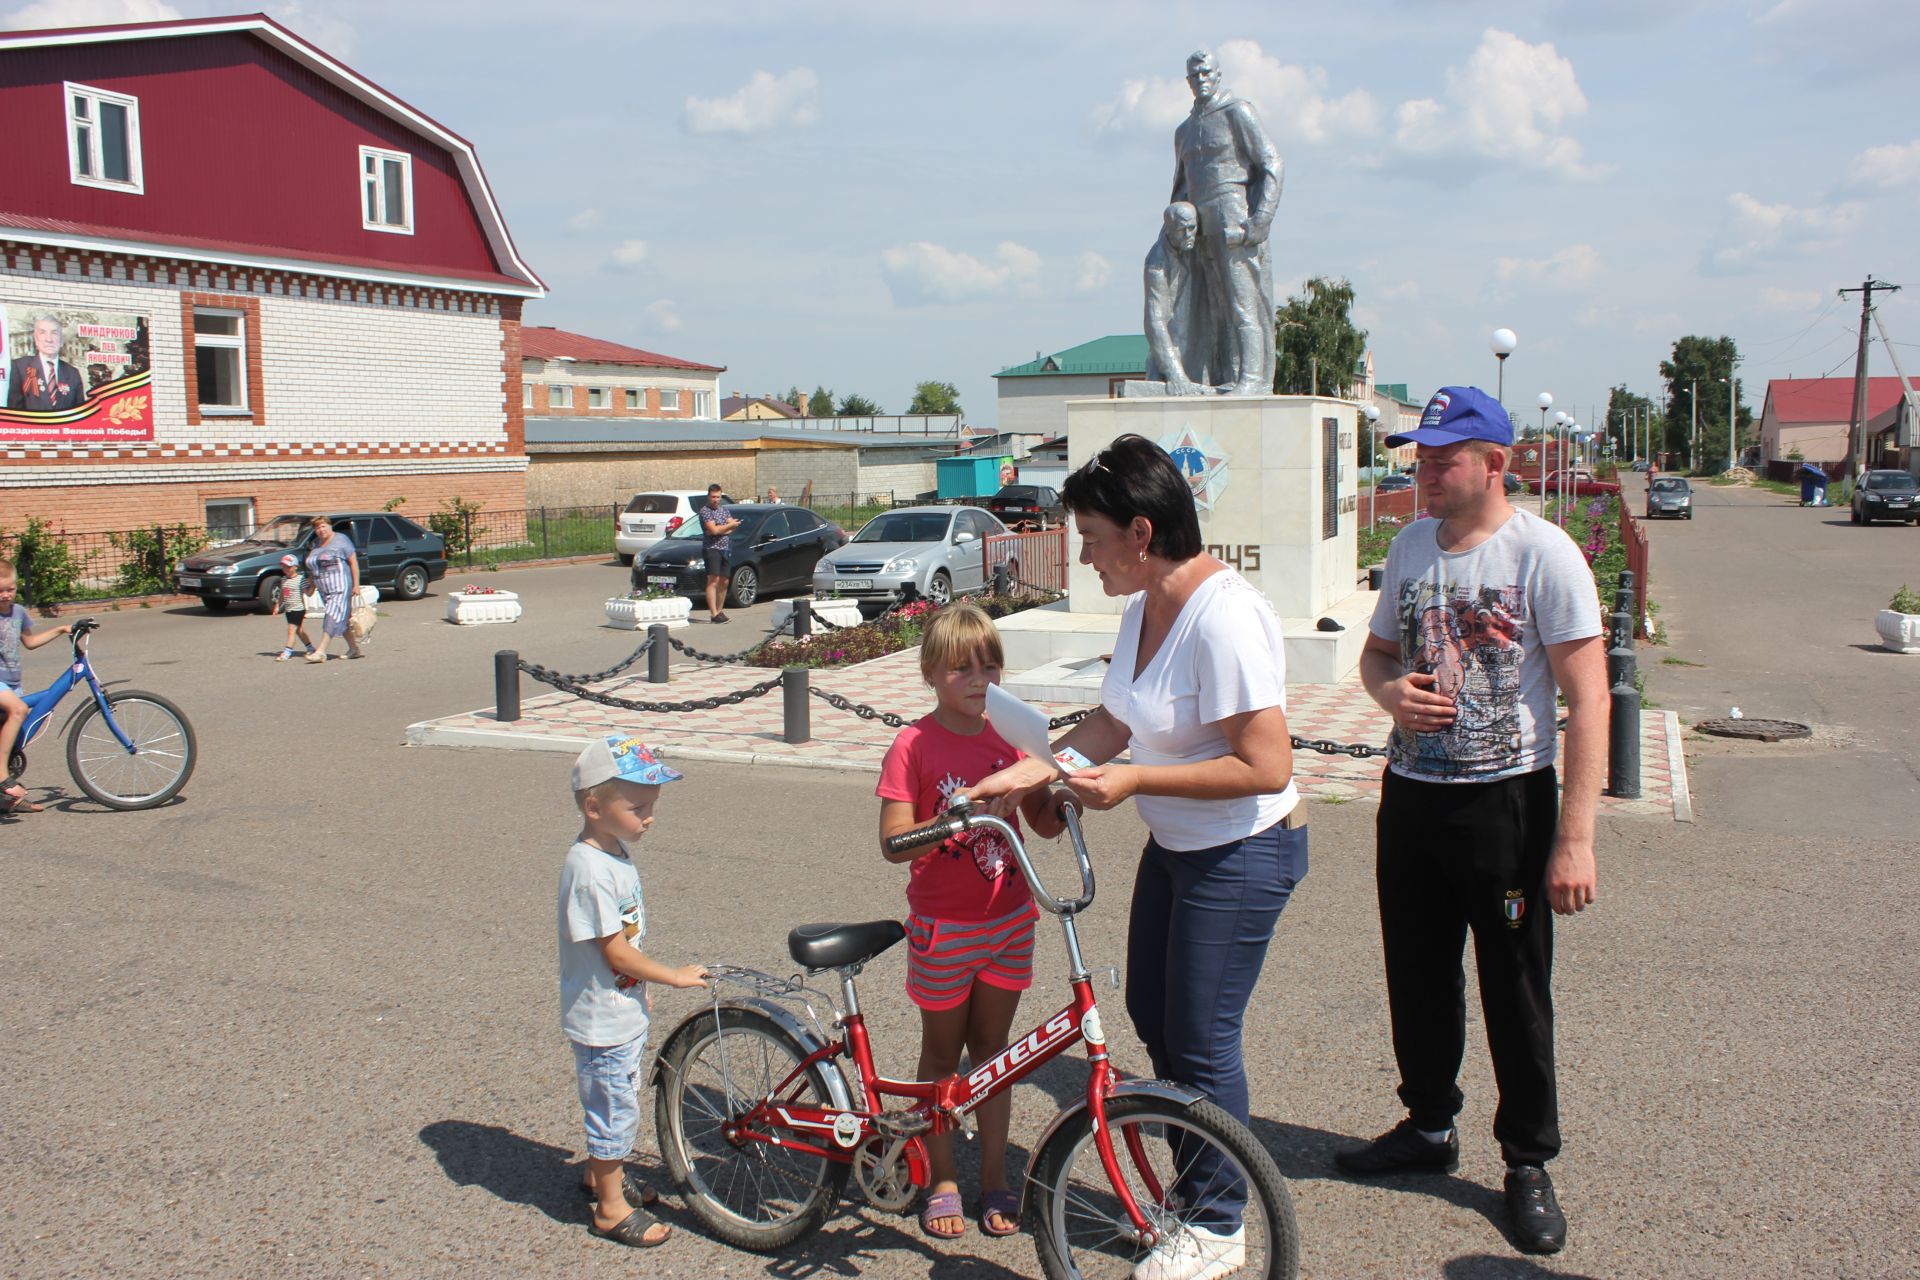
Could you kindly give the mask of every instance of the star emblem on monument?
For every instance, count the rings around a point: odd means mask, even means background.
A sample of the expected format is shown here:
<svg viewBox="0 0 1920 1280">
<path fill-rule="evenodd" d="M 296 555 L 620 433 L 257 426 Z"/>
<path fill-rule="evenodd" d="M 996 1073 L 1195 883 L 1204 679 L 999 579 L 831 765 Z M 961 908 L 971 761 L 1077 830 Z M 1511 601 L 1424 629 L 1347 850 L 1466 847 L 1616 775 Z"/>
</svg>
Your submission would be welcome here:
<svg viewBox="0 0 1920 1280">
<path fill-rule="evenodd" d="M 1159 442 L 1191 485 L 1196 504 L 1202 511 L 1210 511 L 1226 488 L 1228 455 L 1211 437 L 1202 435 L 1189 426 L 1183 426 Z"/>
</svg>

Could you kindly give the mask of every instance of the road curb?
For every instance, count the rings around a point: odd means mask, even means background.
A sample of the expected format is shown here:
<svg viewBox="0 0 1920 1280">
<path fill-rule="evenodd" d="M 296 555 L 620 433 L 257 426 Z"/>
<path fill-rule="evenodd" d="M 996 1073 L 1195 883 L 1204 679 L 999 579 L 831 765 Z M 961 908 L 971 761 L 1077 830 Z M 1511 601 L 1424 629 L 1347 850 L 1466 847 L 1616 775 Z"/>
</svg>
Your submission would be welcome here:
<svg viewBox="0 0 1920 1280">
<path fill-rule="evenodd" d="M 592 739 L 584 737 L 445 727 L 431 720 L 408 725 L 404 737 L 405 745 L 511 750 L 531 750 L 573 755 L 586 747 Z M 665 759 L 773 766 L 878 775 L 880 764 L 842 758 L 797 757 L 781 754 L 659 744 L 650 744 L 655 753 Z M 485 715 L 491 708 L 480 708 L 469 714 Z"/>
<path fill-rule="evenodd" d="M 1677 713 L 1671 710 L 1661 710 L 1665 721 L 1669 776 L 1674 821 L 1692 823 L 1695 819 L 1692 805 L 1680 724 Z"/>
</svg>

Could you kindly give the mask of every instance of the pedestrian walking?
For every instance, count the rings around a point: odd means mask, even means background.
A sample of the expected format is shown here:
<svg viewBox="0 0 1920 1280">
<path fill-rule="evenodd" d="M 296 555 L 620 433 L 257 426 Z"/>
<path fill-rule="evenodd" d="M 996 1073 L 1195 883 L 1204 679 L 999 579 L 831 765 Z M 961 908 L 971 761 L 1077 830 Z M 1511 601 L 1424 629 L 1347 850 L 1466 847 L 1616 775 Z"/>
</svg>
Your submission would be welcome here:
<svg viewBox="0 0 1920 1280">
<path fill-rule="evenodd" d="M 297 558 L 290 554 L 281 557 L 282 576 L 276 591 L 270 612 L 284 615 L 287 628 L 285 643 L 275 661 L 290 661 L 297 641 L 305 655 L 315 653 L 315 647 L 304 630 L 306 577 Z"/>
<path fill-rule="evenodd" d="M 349 659 L 364 656 L 357 640 L 348 632 L 351 613 L 360 593 L 360 573 L 356 549 L 347 534 L 336 531 L 330 519 L 322 515 L 313 521 L 314 543 L 306 558 L 306 566 L 319 592 L 323 607 L 322 636 L 317 650 L 306 655 L 306 662 L 325 663 L 334 638 L 346 637 Z"/>
</svg>

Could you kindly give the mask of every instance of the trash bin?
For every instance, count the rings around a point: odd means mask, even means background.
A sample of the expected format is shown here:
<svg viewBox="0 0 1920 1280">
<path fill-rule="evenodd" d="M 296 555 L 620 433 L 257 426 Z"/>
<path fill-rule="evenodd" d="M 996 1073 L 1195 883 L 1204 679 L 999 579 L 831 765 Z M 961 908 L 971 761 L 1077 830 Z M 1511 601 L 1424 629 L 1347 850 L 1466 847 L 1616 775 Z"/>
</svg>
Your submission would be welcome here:
<svg viewBox="0 0 1920 1280">
<path fill-rule="evenodd" d="M 1824 471 L 1816 466 L 1803 462 L 1797 471 L 1801 492 L 1800 501 L 1802 506 L 1827 506 L 1826 494 L 1828 479 Z"/>
</svg>

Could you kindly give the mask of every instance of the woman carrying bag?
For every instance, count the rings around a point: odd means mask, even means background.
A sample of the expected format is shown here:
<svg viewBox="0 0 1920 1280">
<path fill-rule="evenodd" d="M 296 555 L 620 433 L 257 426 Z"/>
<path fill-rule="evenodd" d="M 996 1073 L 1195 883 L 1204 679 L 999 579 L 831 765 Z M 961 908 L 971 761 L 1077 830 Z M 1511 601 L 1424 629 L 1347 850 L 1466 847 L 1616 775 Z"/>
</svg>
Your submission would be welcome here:
<svg viewBox="0 0 1920 1280">
<path fill-rule="evenodd" d="M 322 632 L 318 649 L 305 659 L 310 663 L 326 662 L 332 640 L 337 637 L 346 637 L 349 658 L 364 657 L 357 635 L 348 629 L 360 592 L 360 575 L 354 543 L 344 534 L 336 532 L 330 519 L 322 515 L 313 522 L 315 540 L 306 560 L 309 573 L 320 594 L 323 606 Z"/>
</svg>

